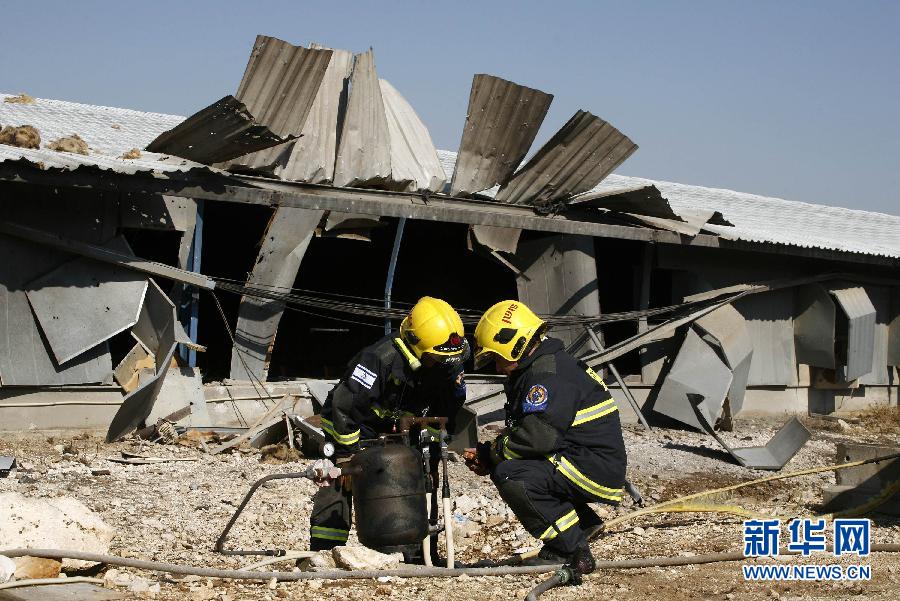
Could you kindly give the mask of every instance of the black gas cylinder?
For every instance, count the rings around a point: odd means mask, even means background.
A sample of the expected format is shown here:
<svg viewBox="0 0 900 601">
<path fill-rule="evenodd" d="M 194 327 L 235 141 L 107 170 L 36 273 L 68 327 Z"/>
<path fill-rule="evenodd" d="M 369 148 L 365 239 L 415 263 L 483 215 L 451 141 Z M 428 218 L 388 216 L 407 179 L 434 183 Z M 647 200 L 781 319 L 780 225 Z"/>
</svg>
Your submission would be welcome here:
<svg viewBox="0 0 900 601">
<path fill-rule="evenodd" d="M 357 534 L 361 543 L 369 548 L 380 549 L 419 544 L 426 536 L 429 526 L 426 513 L 426 476 L 424 472 L 422 455 L 419 451 L 403 444 L 389 444 L 370 447 L 356 454 L 350 462 L 353 468 L 352 489 Z"/>
</svg>

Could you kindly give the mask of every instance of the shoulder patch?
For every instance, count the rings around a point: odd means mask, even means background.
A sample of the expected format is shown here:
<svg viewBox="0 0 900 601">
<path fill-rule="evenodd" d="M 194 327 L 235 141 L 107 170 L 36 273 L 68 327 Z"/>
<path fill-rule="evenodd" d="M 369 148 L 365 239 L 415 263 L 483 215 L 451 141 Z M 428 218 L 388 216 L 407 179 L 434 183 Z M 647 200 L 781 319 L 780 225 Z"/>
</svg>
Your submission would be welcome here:
<svg viewBox="0 0 900 601">
<path fill-rule="evenodd" d="M 351 375 L 351 379 L 357 382 L 367 389 L 371 389 L 377 378 L 377 374 L 376 374 L 361 364 L 357 364 L 354 369 Z"/>
<path fill-rule="evenodd" d="M 549 394 L 546 388 L 542 385 L 536 384 L 531 387 L 526 394 L 523 404 L 523 413 L 531 413 L 542 412 L 546 410 L 549 399 Z"/>
</svg>

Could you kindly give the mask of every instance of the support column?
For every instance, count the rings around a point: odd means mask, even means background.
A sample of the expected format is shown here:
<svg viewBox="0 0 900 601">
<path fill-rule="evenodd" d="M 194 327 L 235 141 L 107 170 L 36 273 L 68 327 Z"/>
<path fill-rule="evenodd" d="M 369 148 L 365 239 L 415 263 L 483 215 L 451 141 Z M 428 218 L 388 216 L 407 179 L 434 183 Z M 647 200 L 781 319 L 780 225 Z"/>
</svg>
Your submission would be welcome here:
<svg viewBox="0 0 900 601">
<path fill-rule="evenodd" d="M 324 211 L 279 207 L 275 211 L 265 234 L 248 284 L 280 289 L 287 289 L 293 286 L 301 261 L 316 228 L 322 219 Z M 280 320 L 285 306 L 284 302 L 246 297 L 241 298 L 235 336 L 236 343 L 232 353 L 230 377 L 236 380 L 250 380 L 252 375 L 262 381 L 266 380 L 271 352 Z"/>
<path fill-rule="evenodd" d="M 596 263 L 593 238 L 588 236 L 566 235 L 556 235 L 519 243 L 515 264 L 521 269 L 521 275 L 517 276 L 518 298 L 536 313 L 543 314 L 599 316 L 600 310 Z M 583 332 L 582 326 L 553 328 L 553 335 L 569 345 Z"/>
</svg>

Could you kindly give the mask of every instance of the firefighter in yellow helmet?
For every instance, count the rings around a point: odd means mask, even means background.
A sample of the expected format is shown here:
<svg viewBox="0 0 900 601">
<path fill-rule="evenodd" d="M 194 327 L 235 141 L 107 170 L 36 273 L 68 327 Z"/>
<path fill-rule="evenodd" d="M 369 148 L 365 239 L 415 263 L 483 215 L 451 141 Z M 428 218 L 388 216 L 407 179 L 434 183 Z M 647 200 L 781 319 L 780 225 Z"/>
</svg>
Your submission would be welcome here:
<svg viewBox="0 0 900 601">
<path fill-rule="evenodd" d="M 529 563 L 567 563 L 577 585 L 581 575 L 593 571 L 595 563 L 588 544 L 588 536 L 602 523 L 588 504 L 598 502 L 617 504 L 622 500 L 625 481 L 626 454 L 616 405 L 603 381 L 595 372 L 566 352 L 561 341 L 546 336 L 547 325 L 522 302 L 509 300 L 495 304 L 481 318 L 475 330 L 475 367 L 493 362 L 497 372 L 506 375 L 506 428 L 492 443 L 484 443 L 466 460 L 471 470 L 482 475 L 489 474 L 500 494 L 529 533 L 545 542 L 540 554 Z"/>
<path fill-rule="evenodd" d="M 392 333 L 360 351 L 350 362 L 342 378 L 329 394 L 321 412 L 321 423 L 327 439 L 334 445 L 336 459 L 347 458 L 359 449 L 359 441 L 394 431 L 401 417 L 408 415 L 422 416 L 426 414 L 454 418 L 465 400 L 466 394 L 463 365 L 470 353 L 462 322 L 456 311 L 445 301 L 431 297 L 422 297 L 402 321 L 399 332 Z M 314 497 L 311 518 L 311 550 L 327 549 L 346 543 L 353 513 L 351 495 L 338 480 L 319 490 Z"/>
</svg>

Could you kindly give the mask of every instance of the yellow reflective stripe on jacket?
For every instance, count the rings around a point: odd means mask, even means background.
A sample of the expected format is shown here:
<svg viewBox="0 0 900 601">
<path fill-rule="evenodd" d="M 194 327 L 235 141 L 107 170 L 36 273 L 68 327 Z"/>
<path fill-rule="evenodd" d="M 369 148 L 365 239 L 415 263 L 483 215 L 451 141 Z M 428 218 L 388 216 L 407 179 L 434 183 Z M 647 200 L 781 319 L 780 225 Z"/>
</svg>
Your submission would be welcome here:
<svg viewBox="0 0 900 601">
<path fill-rule="evenodd" d="M 591 480 L 581 472 L 567 459 L 563 456 L 549 456 L 548 458 L 558 469 L 563 475 L 573 483 L 589 493 L 601 498 L 616 502 L 622 501 L 623 496 L 623 488 L 616 489 L 603 486 Z"/>
<path fill-rule="evenodd" d="M 554 524 L 547 528 L 539 537 L 542 540 L 551 540 L 556 537 L 560 533 L 566 531 L 579 521 L 579 520 L 576 510 L 572 510 L 556 520 Z"/>
<path fill-rule="evenodd" d="M 336 442 L 342 445 L 347 446 L 353 445 L 359 442 L 360 438 L 360 429 L 345 435 L 340 434 L 336 431 L 332 422 L 324 418 L 322 418 L 321 422 L 323 430 L 332 436 Z"/>
<path fill-rule="evenodd" d="M 509 436 L 504 436 L 502 440 L 503 454 L 504 458 L 509 460 L 514 459 L 518 459 L 522 458 L 522 456 L 508 448 Z"/>
<path fill-rule="evenodd" d="M 609 399 L 602 402 L 578 411 L 571 425 L 576 426 L 599 418 L 609 414 L 618 410 L 613 399 Z"/>
<path fill-rule="evenodd" d="M 584 371 L 593 379 L 606 391 L 609 391 L 603 379 L 591 368 L 589 367 Z"/>
<path fill-rule="evenodd" d="M 312 526 L 310 532 L 311 537 L 316 538 L 339 541 L 343 542 L 347 540 L 349 536 L 349 530 L 338 529 L 319 526 Z"/>
</svg>

